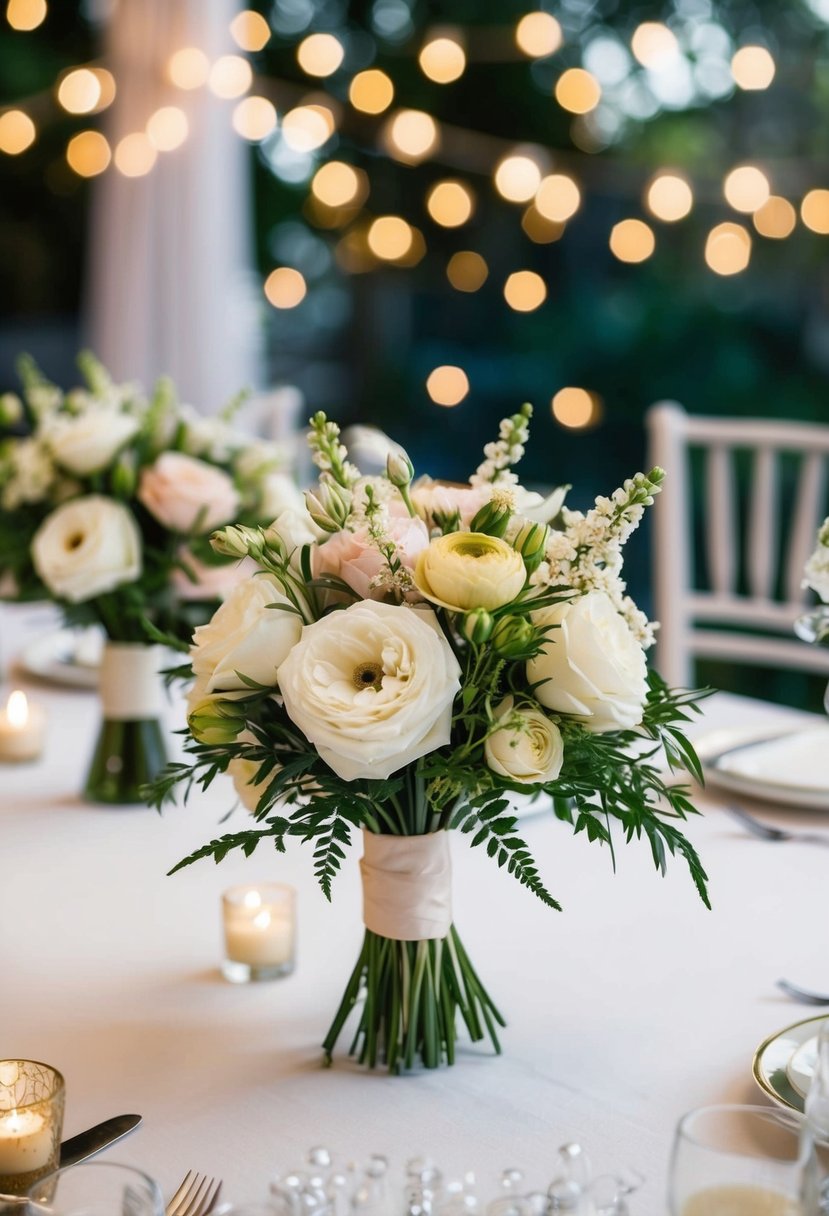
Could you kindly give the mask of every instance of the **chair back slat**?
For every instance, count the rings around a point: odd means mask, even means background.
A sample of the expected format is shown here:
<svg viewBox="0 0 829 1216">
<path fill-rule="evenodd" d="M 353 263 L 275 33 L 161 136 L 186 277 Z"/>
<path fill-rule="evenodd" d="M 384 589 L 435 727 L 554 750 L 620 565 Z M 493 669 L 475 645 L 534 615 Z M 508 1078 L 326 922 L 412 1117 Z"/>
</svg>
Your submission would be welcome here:
<svg viewBox="0 0 829 1216">
<path fill-rule="evenodd" d="M 747 582 L 752 595 L 759 598 L 772 598 L 777 567 L 778 530 L 777 526 L 778 506 L 776 464 L 775 454 L 771 447 L 763 446 L 755 453 L 752 487 L 747 525 Z"/>
<path fill-rule="evenodd" d="M 717 444 L 709 449 L 707 455 L 707 519 L 706 523 L 708 564 L 712 588 L 719 594 L 735 591 L 737 574 L 735 494 L 733 467 L 730 448 Z"/>
<path fill-rule="evenodd" d="M 824 517 L 826 502 L 826 455 L 814 450 L 803 459 L 789 541 L 785 573 L 785 592 L 789 601 L 805 603 L 807 598 L 802 584 L 804 564 L 814 548 L 817 530 Z"/>
</svg>

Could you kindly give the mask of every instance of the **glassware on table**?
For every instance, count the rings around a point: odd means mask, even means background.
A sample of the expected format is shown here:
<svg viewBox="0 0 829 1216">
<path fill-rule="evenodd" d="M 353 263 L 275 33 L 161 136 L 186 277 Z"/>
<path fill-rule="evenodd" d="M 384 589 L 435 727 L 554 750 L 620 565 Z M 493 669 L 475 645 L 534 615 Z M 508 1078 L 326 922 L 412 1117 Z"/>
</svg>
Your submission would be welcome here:
<svg viewBox="0 0 829 1216">
<path fill-rule="evenodd" d="M 164 1200 L 158 1183 L 144 1172 L 133 1167 L 107 1161 L 84 1163 L 61 1170 L 31 1187 L 27 1193 L 33 1202 L 27 1212 L 45 1216 L 164 1216 Z"/>
<path fill-rule="evenodd" d="M 670 1166 L 668 1203 L 670 1216 L 806 1216 L 800 1205 L 802 1174 L 801 1144 L 805 1119 L 794 1112 L 759 1106 L 722 1105 L 701 1108 L 684 1115 L 677 1127 Z"/>
<path fill-rule="evenodd" d="M 7 1195 L 23 1195 L 36 1182 L 56 1169 L 59 1158 L 65 1099 L 65 1085 L 62 1075 L 50 1066 L 36 1061 L 13 1059 L 0 1061 L 0 1193 Z"/>
<path fill-rule="evenodd" d="M 829 1216 L 829 1017 L 821 1023 L 817 1039 L 817 1050 L 814 1070 L 805 1099 L 805 1116 L 801 1142 L 801 1153 L 803 1168 L 801 1199 L 803 1211 L 807 1216 Z"/>
<path fill-rule="evenodd" d="M 252 886 L 236 886 L 224 892 L 222 901 L 225 953 L 222 971 L 226 979 L 236 983 L 276 979 L 294 971 L 296 934 L 296 890 L 287 884 L 263 883 Z"/>
</svg>

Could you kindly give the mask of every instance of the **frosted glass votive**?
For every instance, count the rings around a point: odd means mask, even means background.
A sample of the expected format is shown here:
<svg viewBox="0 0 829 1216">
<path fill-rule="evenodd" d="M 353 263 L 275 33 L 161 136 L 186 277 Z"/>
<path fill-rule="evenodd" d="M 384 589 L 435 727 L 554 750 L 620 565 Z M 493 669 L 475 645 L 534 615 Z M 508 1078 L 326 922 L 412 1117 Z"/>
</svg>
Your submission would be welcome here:
<svg viewBox="0 0 829 1216">
<path fill-rule="evenodd" d="M 295 889 L 287 884 L 266 883 L 231 888 L 222 895 L 222 905 L 225 951 L 222 973 L 230 982 L 241 983 L 277 979 L 294 971 L 296 934 Z"/>
</svg>

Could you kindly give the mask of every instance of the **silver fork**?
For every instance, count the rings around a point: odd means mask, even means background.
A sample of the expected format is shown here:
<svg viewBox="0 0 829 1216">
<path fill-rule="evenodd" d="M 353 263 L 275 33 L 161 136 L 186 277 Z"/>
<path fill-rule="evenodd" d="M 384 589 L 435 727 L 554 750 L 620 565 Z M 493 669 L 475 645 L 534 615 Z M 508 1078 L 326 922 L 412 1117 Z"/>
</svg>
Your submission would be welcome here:
<svg viewBox="0 0 829 1216">
<path fill-rule="evenodd" d="M 775 982 L 779 988 L 790 997 L 802 1003 L 817 1005 L 829 1005 L 829 994 L 823 993 L 818 993 L 812 990 L 805 989 L 784 979 L 779 979 Z"/>
<path fill-rule="evenodd" d="M 216 1204 L 221 1190 L 222 1182 L 189 1170 L 179 1187 L 166 1206 L 166 1216 L 209 1216 Z"/>
<path fill-rule="evenodd" d="M 746 811 L 741 806 L 733 805 L 728 805 L 723 808 L 729 814 L 751 833 L 760 839 L 771 842 L 785 842 L 792 841 L 829 846 L 829 834 L 813 832 L 795 831 L 766 824 L 757 819 Z"/>
</svg>

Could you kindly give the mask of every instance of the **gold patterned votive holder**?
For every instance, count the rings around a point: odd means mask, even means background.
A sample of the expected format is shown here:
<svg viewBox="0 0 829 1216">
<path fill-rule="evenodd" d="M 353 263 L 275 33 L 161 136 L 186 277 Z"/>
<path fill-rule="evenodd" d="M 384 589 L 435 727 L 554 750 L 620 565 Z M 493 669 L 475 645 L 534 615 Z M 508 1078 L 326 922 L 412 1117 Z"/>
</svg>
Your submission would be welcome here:
<svg viewBox="0 0 829 1216">
<path fill-rule="evenodd" d="M 275 979 L 292 973 L 295 963 L 296 918 L 295 913 L 295 889 L 287 884 L 263 883 L 255 886 L 237 886 L 226 891 L 222 897 L 222 905 L 225 951 L 222 969 L 224 977 L 235 984 Z"/>
<path fill-rule="evenodd" d="M 55 1170 L 59 1162 L 65 1098 L 65 1084 L 62 1075 L 52 1067 L 36 1061 L 12 1059 L 0 1061 L 0 1194 L 21 1195 L 41 1179 Z"/>
</svg>

